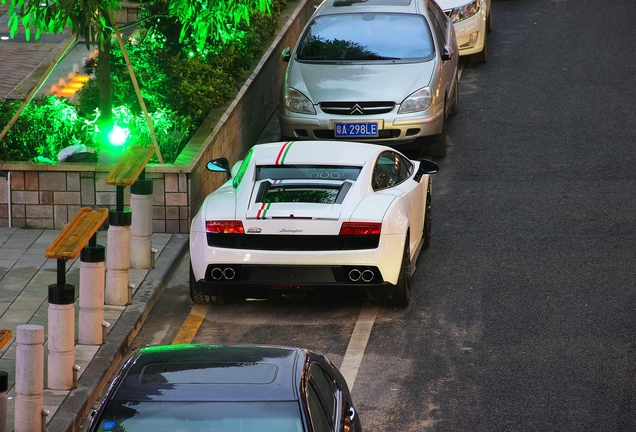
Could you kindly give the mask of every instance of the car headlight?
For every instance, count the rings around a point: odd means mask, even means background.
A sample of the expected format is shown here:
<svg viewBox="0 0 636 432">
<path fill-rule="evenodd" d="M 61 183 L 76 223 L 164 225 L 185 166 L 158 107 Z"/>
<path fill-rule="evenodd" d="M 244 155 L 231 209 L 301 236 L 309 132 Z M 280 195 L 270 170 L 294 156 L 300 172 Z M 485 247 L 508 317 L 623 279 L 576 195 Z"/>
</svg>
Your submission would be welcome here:
<svg viewBox="0 0 636 432">
<path fill-rule="evenodd" d="M 404 114 L 422 111 L 427 109 L 432 104 L 432 98 L 430 92 L 428 88 L 423 88 L 413 93 L 402 102 L 398 111 L 398 114 Z"/>
<path fill-rule="evenodd" d="M 315 108 L 312 103 L 305 95 L 298 91 L 292 88 L 290 88 L 285 91 L 285 96 L 284 101 L 286 109 L 293 112 L 307 114 L 316 114 Z"/>
<path fill-rule="evenodd" d="M 478 13 L 480 8 L 480 4 L 481 0 L 474 0 L 467 4 L 453 9 L 450 17 L 453 23 L 458 22 L 464 20 L 473 16 Z"/>
</svg>

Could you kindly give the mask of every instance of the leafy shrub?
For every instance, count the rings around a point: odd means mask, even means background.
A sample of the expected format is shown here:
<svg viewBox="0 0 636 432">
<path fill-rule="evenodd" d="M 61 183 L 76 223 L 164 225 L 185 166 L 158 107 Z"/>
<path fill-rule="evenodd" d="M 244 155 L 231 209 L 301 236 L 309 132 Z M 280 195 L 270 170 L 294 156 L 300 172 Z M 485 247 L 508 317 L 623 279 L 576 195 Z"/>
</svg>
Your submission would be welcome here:
<svg viewBox="0 0 636 432">
<path fill-rule="evenodd" d="M 58 152 L 67 146 L 84 143 L 86 135 L 85 126 L 78 115 L 75 107 L 66 100 L 50 95 L 46 95 L 40 99 L 33 100 L 25 109 L 4 138 L 0 151 L 0 160 L 6 160 L 25 161 L 40 158 L 56 160 Z M 0 104 L 0 124 L 7 124 L 22 105 L 22 101 L 9 101 Z"/>
<path fill-rule="evenodd" d="M 250 16 L 249 23 L 228 24 L 222 40 L 210 39 L 203 50 L 194 45 L 191 38 L 184 38 L 184 42 L 178 42 L 182 28 L 176 20 L 167 18 L 167 2 L 154 0 L 145 4 L 147 15 L 137 36 L 129 39 L 126 46 L 146 106 L 152 121 L 164 162 L 173 163 L 192 135 L 214 107 L 220 106 L 231 99 L 261 51 L 262 42 L 274 34 L 280 14 L 287 0 L 272 0 L 271 14 L 255 13 Z M 0 148 L 0 160 L 26 161 L 44 157 L 55 160 L 59 151 L 65 147 L 80 143 L 99 150 L 97 123 L 99 116 L 99 89 L 96 79 L 90 79 L 78 93 L 78 100 L 76 104 L 51 96 L 32 101 L 4 139 Z M 139 143 L 151 143 L 151 138 L 122 53 L 117 44 L 113 44 L 111 51 L 111 76 L 114 120 L 120 125 L 127 125 Z M 20 106 L 20 102 L 0 101 L 0 124 L 6 124 Z M 93 75 L 98 58 L 84 65 L 86 72 Z"/>
</svg>

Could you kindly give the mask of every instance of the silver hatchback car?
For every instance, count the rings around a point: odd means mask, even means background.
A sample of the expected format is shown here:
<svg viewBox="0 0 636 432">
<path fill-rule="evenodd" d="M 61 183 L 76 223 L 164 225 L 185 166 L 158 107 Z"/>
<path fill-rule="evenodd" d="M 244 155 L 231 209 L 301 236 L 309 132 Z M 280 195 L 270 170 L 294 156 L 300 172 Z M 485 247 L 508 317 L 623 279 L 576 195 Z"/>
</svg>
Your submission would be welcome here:
<svg viewBox="0 0 636 432">
<path fill-rule="evenodd" d="M 334 139 L 360 141 L 387 145 L 406 151 L 429 145 L 432 157 L 443 157 L 446 153 L 446 128 L 448 116 L 456 113 L 458 108 L 458 48 L 453 24 L 433 0 L 324 0 L 314 13 L 293 50 L 283 50 L 283 60 L 288 62 L 279 105 L 279 119 L 282 138 L 290 140 Z"/>
</svg>

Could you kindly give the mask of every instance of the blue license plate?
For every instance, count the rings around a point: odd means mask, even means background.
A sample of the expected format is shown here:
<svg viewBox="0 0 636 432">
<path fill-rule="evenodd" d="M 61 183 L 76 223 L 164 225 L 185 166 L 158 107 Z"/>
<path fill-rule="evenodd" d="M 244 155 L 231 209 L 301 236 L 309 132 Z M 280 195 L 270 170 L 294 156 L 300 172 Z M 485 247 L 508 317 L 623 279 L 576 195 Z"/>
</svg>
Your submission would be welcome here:
<svg viewBox="0 0 636 432">
<path fill-rule="evenodd" d="M 356 123 L 335 123 L 335 137 L 378 137 L 378 122 L 366 122 L 362 123 L 358 122 Z"/>
</svg>

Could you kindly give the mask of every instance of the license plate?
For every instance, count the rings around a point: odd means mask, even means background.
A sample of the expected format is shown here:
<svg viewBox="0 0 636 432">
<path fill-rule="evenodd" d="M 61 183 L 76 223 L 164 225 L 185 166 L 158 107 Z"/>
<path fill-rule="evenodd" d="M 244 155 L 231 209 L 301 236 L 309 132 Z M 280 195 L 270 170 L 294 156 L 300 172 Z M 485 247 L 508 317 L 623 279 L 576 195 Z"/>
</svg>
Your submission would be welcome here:
<svg viewBox="0 0 636 432">
<path fill-rule="evenodd" d="M 335 123 L 335 137 L 378 137 L 378 122 L 366 122 L 362 123 L 358 122 L 359 123 Z"/>
</svg>

